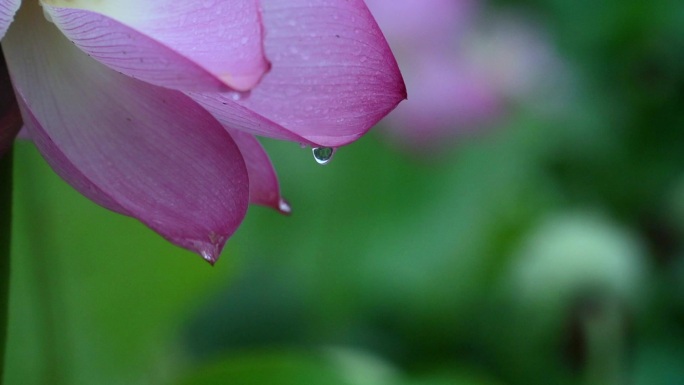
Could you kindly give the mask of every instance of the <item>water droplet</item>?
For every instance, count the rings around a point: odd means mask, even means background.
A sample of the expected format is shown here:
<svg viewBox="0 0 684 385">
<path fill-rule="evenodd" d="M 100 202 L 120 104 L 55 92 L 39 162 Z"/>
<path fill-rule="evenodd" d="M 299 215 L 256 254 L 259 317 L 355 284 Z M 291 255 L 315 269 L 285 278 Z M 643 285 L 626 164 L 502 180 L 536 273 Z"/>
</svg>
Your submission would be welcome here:
<svg viewBox="0 0 684 385">
<path fill-rule="evenodd" d="M 200 253 L 203 259 L 213 265 L 216 263 L 216 259 L 213 255 L 206 251 L 201 251 L 201 253 Z"/>
<path fill-rule="evenodd" d="M 331 147 L 314 147 L 312 151 L 314 158 L 318 164 L 324 165 L 329 163 L 332 159 L 335 151 L 335 149 Z"/>
<path fill-rule="evenodd" d="M 249 97 L 250 93 L 250 91 L 241 92 L 239 91 L 232 91 L 228 93 L 228 94 L 231 100 L 236 101 L 244 100 L 245 99 Z"/>
<path fill-rule="evenodd" d="M 212 265 L 214 265 L 218 259 L 227 237 L 211 231 L 206 238 L 201 240 L 191 240 L 189 246 L 200 254 L 201 257 Z"/>
<path fill-rule="evenodd" d="M 282 199 L 279 202 L 279 208 L 278 206 L 279 211 L 283 214 L 290 215 L 292 210 L 290 205 L 286 200 Z"/>
</svg>

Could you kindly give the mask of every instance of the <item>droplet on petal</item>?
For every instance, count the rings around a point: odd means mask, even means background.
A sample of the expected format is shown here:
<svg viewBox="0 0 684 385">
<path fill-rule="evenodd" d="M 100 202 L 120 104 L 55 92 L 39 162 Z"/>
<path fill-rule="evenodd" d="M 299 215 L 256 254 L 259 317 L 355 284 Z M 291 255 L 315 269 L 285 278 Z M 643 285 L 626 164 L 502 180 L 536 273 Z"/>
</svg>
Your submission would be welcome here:
<svg viewBox="0 0 684 385">
<path fill-rule="evenodd" d="M 224 245 L 228 237 L 211 232 L 208 236 L 208 240 L 196 241 L 191 241 L 193 247 L 198 250 L 203 259 L 210 263 L 213 267 L 220 255 Z"/>
<path fill-rule="evenodd" d="M 231 91 L 230 93 L 229 91 L 230 98 L 234 101 L 240 101 L 246 99 L 250 96 L 250 91 Z"/>
<path fill-rule="evenodd" d="M 314 158 L 318 164 L 324 165 L 329 163 L 332 159 L 335 151 L 335 149 L 331 147 L 314 147 L 312 150 Z"/>
<path fill-rule="evenodd" d="M 287 200 L 281 199 L 279 203 L 279 207 L 278 208 L 281 213 L 287 215 L 291 214 L 291 210 L 292 211 L 290 204 L 286 201 Z"/>
<path fill-rule="evenodd" d="M 206 251 L 202 251 L 201 254 L 202 258 L 208 262 L 213 266 L 215 263 L 217 259 L 217 258 L 208 252 Z"/>
</svg>

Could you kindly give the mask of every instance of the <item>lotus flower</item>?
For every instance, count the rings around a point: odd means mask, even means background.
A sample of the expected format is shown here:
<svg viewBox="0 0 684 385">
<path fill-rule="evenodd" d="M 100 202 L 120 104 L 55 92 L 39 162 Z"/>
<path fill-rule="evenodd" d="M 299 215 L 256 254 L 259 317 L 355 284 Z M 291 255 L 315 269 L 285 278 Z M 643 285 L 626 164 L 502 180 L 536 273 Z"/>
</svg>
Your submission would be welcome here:
<svg viewBox="0 0 684 385">
<path fill-rule="evenodd" d="M 476 0 L 431 0 L 427 7 L 424 0 L 366 0 L 368 5 L 387 37 L 399 60 L 401 68 L 411 92 L 411 99 L 401 105 L 386 118 L 386 137 L 403 149 L 421 153 L 439 151 L 465 134 L 476 132 L 491 126 L 507 113 L 511 101 L 518 102 L 533 94 L 539 94 L 540 86 L 549 86 L 549 80 L 558 78 L 559 60 L 539 27 L 535 28 L 526 18 L 502 13 L 492 18 L 492 12 L 484 12 L 484 2 Z M 554 85 L 546 88 L 558 94 L 559 89 Z"/>
<path fill-rule="evenodd" d="M 271 206 L 284 212 L 289 210 L 282 199 L 273 167 L 254 134 L 316 146 L 337 147 L 355 141 L 405 98 L 405 88 L 395 60 L 383 36 L 362 0 L 119 0 L 115 1 L 97 0 L 0 0 L 0 30 L 2 45 L 19 108 L 28 134 L 56 172 L 85 196 L 109 209 L 138 219 L 173 243 L 198 253 L 214 264 L 223 246 L 242 221 L 249 203 Z M 0 126 L 0 152 L 14 134 L 10 126 Z"/>
</svg>

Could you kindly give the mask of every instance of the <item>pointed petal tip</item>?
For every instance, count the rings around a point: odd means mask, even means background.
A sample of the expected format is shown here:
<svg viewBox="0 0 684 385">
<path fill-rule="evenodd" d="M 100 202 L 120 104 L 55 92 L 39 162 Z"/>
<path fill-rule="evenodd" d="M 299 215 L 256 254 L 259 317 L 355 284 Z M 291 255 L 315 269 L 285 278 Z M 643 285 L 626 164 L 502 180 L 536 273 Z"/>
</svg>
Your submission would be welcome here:
<svg viewBox="0 0 684 385">
<path fill-rule="evenodd" d="M 292 211 L 291 206 L 286 200 L 281 198 L 278 205 L 278 211 L 282 214 L 287 216 L 291 215 Z"/>
<path fill-rule="evenodd" d="M 208 235 L 208 240 L 196 240 L 188 242 L 188 248 L 197 253 L 213 267 L 218 260 L 228 238 L 228 236 L 220 235 L 213 232 Z"/>
<path fill-rule="evenodd" d="M 206 261 L 213 267 L 217 261 L 218 260 L 217 257 L 215 257 L 207 253 L 203 252 L 202 251 L 201 256 L 205 261 Z"/>
</svg>

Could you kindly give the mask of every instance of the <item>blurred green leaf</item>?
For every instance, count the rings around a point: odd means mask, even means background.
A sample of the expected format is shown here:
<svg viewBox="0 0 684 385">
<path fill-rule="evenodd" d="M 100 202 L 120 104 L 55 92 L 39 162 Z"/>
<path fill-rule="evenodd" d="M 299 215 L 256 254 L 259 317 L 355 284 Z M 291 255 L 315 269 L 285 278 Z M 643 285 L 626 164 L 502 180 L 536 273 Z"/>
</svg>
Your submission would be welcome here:
<svg viewBox="0 0 684 385">
<path fill-rule="evenodd" d="M 277 385 L 382 385 L 372 382 L 355 383 L 331 360 L 323 355 L 318 354 L 290 351 L 283 352 L 258 353 L 230 356 L 216 362 L 200 368 L 174 385 L 193 385 L 197 384 L 210 385 L 214 384 L 249 385 L 260 385 L 264 384 Z"/>
<path fill-rule="evenodd" d="M 234 264 L 228 252 L 224 253 L 224 260 L 213 269 L 199 257 L 171 245 L 140 223 L 98 207 L 69 187 L 48 168 L 31 144 L 19 142 L 16 146 L 16 198 L 14 207 L 15 217 L 12 256 L 11 305 L 9 332 L 7 384 L 126 384 L 148 383 L 167 376 L 176 369 L 178 352 L 172 338 L 188 310 L 200 307 L 203 297 L 222 285 L 229 278 Z"/>
</svg>

